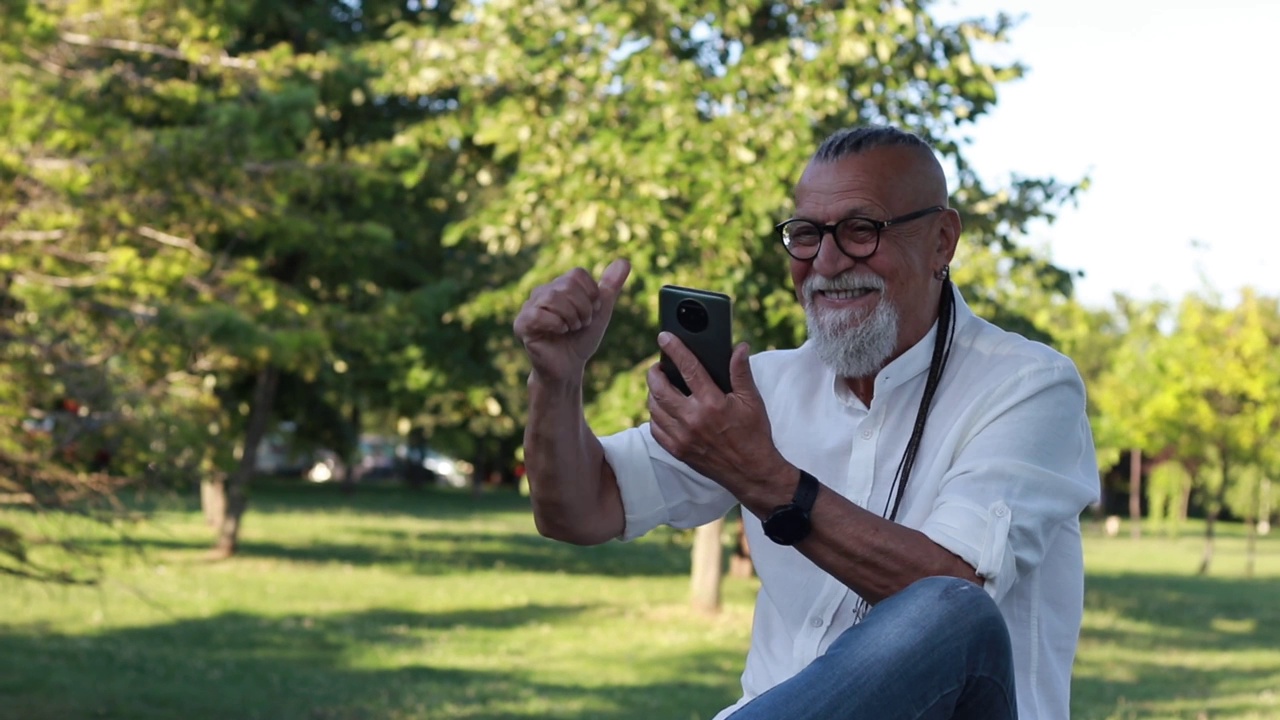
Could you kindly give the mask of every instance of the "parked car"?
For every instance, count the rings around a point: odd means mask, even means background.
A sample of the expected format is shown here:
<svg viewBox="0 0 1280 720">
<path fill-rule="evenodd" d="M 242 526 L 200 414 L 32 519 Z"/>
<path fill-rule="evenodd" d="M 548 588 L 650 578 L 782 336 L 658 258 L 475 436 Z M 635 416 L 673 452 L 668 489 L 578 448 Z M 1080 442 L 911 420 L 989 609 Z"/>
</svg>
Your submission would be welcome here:
<svg viewBox="0 0 1280 720">
<path fill-rule="evenodd" d="M 435 476 L 437 484 L 458 488 L 466 487 L 470 481 L 470 477 L 474 470 L 471 464 L 461 460 L 451 458 L 433 450 L 427 450 L 422 464 Z"/>
</svg>

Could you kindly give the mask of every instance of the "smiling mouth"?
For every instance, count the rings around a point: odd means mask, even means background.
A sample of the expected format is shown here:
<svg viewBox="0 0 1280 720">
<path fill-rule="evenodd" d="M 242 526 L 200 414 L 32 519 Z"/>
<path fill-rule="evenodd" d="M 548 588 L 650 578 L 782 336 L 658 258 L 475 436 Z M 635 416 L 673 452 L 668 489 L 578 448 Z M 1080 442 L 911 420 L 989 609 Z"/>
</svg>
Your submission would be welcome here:
<svg viewBox="0 0 1280 720">
<path fill-rule="evenodd" d="M 835 300 L 841 300 L 858 298 L 876 292 L 876 289 L 868 288 L 861 288 L 850 290 L 821 290 L 817 292 L 824 297 Z"/>
</svg>

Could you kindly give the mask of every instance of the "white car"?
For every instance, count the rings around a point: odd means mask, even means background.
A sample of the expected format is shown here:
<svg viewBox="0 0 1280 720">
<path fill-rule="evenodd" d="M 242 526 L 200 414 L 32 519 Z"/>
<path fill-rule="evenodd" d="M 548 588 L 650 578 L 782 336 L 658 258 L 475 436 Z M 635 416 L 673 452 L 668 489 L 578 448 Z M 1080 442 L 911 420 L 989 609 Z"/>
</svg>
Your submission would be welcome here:
<svg viewBox="0 0 1280 720">
<path fill-rule="evenodd" d="M 472 465 L 464 461 L 451 458 L 431 450 L 427 450 L 422 464 L 435 475 L 438 484 L 445 485 L 456 488 L 466 487 L 470 481 L 470 477 L 474 470 Z"/>
</svg>

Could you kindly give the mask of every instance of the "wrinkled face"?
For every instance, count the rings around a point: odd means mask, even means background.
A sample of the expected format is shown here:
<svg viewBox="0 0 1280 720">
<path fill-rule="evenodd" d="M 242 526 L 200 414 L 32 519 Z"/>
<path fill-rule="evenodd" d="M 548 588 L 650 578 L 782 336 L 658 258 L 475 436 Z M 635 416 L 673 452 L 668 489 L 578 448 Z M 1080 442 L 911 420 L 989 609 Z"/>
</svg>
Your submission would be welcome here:
<svg viewBox="0 0 1280 720">
<path fill-rule="evenodd" d="M 941 283 L 934 275 L 952 259 L 960 229 L 959 216 L 951 209 L 883 229 L 878 249 L 870 258 L 855 260 L 842 253 L 828 234 L 813 260 L 790 260 L 792 279 L 809 321 L 810 336 L 829 365 L 829 356 L 845 358 L 833 368 L 844 377 L 872 376 L 884 365 L 920 340 L 936 320 Z M 895 146 L 876 148 L 832 162 L 810 162 L 795 189 L 795 217 L 830 225 L 853 215 L 883 221 L 935 205 L 947 205 L 945 179 L 935 159 L 923 149 Z"/>
</svg>

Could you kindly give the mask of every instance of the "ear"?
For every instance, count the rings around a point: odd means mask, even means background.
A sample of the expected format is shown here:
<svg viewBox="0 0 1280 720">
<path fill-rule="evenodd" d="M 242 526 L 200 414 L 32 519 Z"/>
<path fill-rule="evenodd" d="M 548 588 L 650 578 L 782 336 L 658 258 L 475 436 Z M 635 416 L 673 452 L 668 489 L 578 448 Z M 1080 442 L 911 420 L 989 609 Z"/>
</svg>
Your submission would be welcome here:
<svg viewBox="0 0 1280 720">
<path fill-rule="evenodd" d="M 962 222 L 958 211 L 949 207 L 943 214 L 942 220 L 938 226 L 938 244 L 935 251 L 941 265 L 949 265 L 954 257 L 962 230 Z"/>
</svg>

